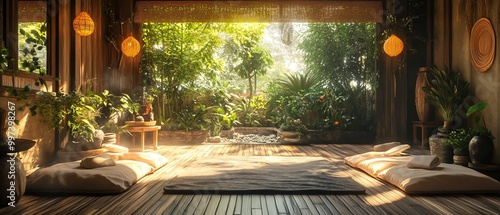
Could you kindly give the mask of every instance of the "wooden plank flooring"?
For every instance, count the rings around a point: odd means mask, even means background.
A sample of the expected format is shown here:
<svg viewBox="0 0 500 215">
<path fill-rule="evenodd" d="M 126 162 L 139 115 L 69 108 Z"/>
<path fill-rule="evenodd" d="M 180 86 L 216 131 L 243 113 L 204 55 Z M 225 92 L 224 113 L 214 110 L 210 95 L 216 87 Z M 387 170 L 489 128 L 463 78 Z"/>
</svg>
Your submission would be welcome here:
<svg viewBox="0 0 500 215">
<path fill-rule="evenodd" d="M 222 214 L 270 214 L 274 215 L 297 214 L 436 214 L 500 214 L 500 194 L 465 194 L 409 196 L 388 183 L 375 179 L 360 171 L 353 169 L 342 163 L 343 158 L 348 155 L 365 152 L 371 150 L 372 145 L 351 145 L 345 144 L 311 145 L 226 145 L 191 145 L 177 146 L 161 145 L 157 152 L 169 158 L 169 163 L 152 174 L 145 177 L 125 192 L 117 195 L 93 196 L 41 196 L 29 195 L 23 196 L 15 208 L 7 207 L 0 209 L 0 214 Z M 195 160 L 210 156 L 321 156 L 327 158 L 367 189 L 365 195 L 164 195 L 162 189 L 168 179 L 175 177 L 185 167 Z M 425 154 L 429 152 L 411 148 L 410 153 L 417 154 Z"/>
</svg>

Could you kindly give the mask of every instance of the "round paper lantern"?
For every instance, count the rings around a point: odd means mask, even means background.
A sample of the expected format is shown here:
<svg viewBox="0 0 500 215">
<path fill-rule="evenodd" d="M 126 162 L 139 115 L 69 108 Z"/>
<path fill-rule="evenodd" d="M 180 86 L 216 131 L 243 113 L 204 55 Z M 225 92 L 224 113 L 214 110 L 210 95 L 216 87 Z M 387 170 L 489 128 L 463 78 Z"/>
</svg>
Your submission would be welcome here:
<svg viewBox="0 0 500 215">
<path fill-rule="evenodd" d="M 130 36 L 124 40 L 121 45 L 121 49 L 124 55 L 128 57 L 135 57 L 140 51 L 140 43 L 132 36 Z"/>
<path fill-rule="evenodd" d="M 94 29 L 94 23 L 90 16 L 85 12 L 80 12 L 80 14 L 74 19 L 73 24 L 74 29 L 76 32 L 78 34 L 82 36 L 88 36 L 93 33 Z"/>
<path fill-rule="evenodd" d="M 385 42 L 383 48 L 386 54 L 392 57 L 398 56 L 403 50 L 404 48 L 404 44 L 402 40 L 394 34 L 392 34 Z"/>
</svg>

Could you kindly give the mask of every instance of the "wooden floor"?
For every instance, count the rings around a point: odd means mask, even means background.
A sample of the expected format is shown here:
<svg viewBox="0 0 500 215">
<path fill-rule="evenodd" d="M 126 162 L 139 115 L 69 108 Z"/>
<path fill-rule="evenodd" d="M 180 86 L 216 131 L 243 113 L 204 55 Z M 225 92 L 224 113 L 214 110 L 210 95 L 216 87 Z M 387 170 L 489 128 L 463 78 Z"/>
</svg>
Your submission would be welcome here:
<svg viewBox="0 0 500 215">
<path fill-rule="evenodd" d="M 487 195 L 469 194 L 410 196 L 389 184 L 375 179 L 360 171 L 353 169 L 342 163 L 343 156 L 369 151 L 373 147 L 369 145 L 330 145 L 203 145 L 175 146 L 161 145 L 157 152 L 169 157 L 170 161 L 167 165 L 139 181 L 127 191 L 119 195 L 97 196 L 38 196 L 26 195 L 17 203 L 15 208 L 9 207 L 0 209 L 0 214 L 500 214 L 500 194 Z M 356 181 L 366 187 L 366 195 L 164 195 L 162 189 L 167 180 L 175 176 L 193 161 L 208 156 L 249 156 L 321 156 L 329 159 L 350 175 Z M 428 152 L 415 149 L 409 151 L 416 154 Z"/>
</svg>

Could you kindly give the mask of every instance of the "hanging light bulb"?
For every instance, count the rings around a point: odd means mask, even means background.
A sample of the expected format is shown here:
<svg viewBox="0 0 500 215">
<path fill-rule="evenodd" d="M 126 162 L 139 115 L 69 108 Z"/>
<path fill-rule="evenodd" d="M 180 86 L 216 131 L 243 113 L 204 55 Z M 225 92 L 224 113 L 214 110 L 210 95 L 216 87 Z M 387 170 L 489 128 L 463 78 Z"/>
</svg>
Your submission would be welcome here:
<svg viewBox="0 0 500 215">
<path fill-rule="evenodd" d="M 123 41 L 121 45 L 121 49 L 124 55 L 128 57 L 135 57 L 140 51 L 140 44 L 133 36 L 129 36 Z"/>
<path fill-rule="evenodd" d="M 386 54 L 392 57 L 398 56 L 403 50 L 404 48 L 404 44 L 402 40 L 394 34 L 392 34 L 385 42 L 383 48 Z"/>
<path fill-rule="evenodd" d="M 88 36 L 92 34 L 94 30 L 94 23 L 88 13 L 82 11 L 74 20 L 73 23 L 74 31 L 75 29 L 76 33 L 82 36 Z"/>
</svg>

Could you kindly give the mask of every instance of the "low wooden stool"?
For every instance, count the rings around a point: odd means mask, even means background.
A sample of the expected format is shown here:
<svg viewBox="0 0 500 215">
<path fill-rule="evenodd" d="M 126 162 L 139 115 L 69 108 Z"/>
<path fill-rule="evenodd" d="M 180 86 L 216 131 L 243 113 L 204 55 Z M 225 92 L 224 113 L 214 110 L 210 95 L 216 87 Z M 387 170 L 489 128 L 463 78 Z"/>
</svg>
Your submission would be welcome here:
<svg viewBox="0 0 500 215">
<path fill-rule="evenodd" d="M 156 151 L 158 144 L 158 130 L 162 127 L 160 126 L 130 126 L 126 128 L 128 129 L 128 131 L 133 134 L 134 133 L 140 133 L 141 137 L 141 150 L 144 151 L 145 147 L 145 132 L 153 132 L 153 146 Z M 135 136 L 133 136 L 133 143 L 135 146 Z"/>
</svg>

